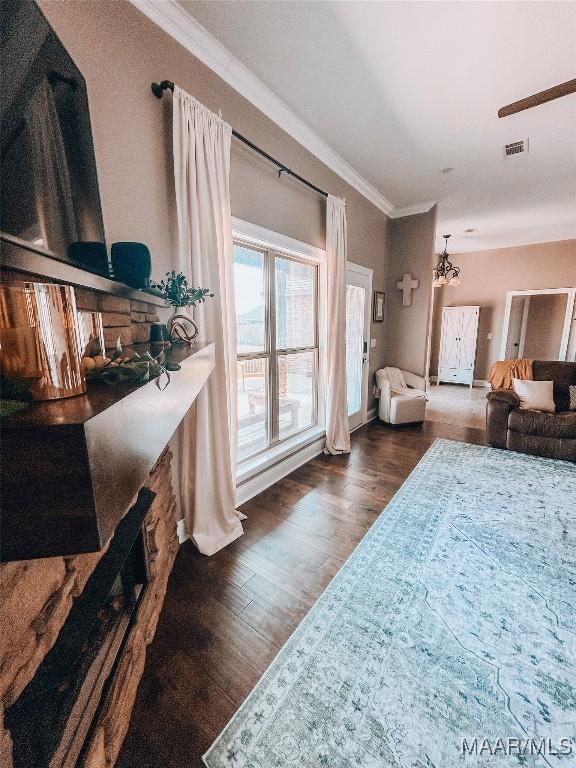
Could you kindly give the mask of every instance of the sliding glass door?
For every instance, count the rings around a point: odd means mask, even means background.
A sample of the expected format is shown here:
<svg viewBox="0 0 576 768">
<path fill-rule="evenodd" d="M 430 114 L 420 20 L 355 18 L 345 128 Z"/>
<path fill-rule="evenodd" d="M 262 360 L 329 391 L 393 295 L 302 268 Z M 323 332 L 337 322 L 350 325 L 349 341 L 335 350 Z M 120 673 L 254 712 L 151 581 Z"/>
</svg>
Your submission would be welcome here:
<svg viewBox="0 0 576 768">
<path fill-rule="evenodd" d="M 317 423 L 318 395 L 318 266 L 275 251 L 262 249 L 237 241 L 234 245 L 234 256 L 238 364 L 238 461 L 241 462 L 283 442 Z"/>
</svg>

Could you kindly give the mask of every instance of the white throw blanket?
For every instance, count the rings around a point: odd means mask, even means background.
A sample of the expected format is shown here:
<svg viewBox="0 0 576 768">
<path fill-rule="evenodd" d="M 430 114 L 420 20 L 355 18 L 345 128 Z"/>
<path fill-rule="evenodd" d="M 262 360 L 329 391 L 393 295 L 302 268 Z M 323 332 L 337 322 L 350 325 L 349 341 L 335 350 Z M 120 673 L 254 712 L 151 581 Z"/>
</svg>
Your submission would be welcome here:
<svg viewBox="0 0 576 768">
<path fill-rule="evenodd" d="M 424 397 L 428 399 L 426 393 L 422 390 L 412 388 L 407 386 L 402 372 L 399 368 L 393 367 L 386 367 L 376 372 L 376 381 L 379 390 L 382 390 L 384 385 L 387 384 L 391 392 L 397 394 L 412 398 Z M 375 396 L 380 397 L 380 391 Z"/>
</svg>

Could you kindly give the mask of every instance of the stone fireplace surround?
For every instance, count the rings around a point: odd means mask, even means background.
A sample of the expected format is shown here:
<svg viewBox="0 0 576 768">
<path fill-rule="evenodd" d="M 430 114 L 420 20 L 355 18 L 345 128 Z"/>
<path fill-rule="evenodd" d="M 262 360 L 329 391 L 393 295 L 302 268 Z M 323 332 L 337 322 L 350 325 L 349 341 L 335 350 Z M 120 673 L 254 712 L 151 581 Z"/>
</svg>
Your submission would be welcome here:
<svg viewBox="0 0 576 768">
<path fill-rule="evenodd" d="M 76 599 L 81 595 L 88 580 L 106 551 L 105 547 L 101 551 L 87 554 L 19 561 L 0 564 L 0 763 L 3 768 L 12 768 L 14 763 L 12 738 L 4 719 L 5 712 L 16 702 L 35 675 L 45 656 L 54 646 Z M 170 450 L 166 448 L 151 471 L 145 486 L 156 494 L 144 520 L 143 526 L 149 565 L 148 582 L 134 620 L 128 630 L 123 648 L 107 691 L 90 730 L 91 736 L 81 764 L 84 768 L 111 768 L 115 763 L 129 723 L 139 681 L 143 672 L 147 645 L 152 641 L 178 545 L 176 530 L 176 509 L 172 483 Z M 149 339 L 150 323 L 157 320 L 157 304 L 109 294 L 82 287 L 76 287 L 77 308 L 102 312 L 107 345 L 113 345 L 119 335 L 125 345 Z M 3 272 L 4 280 L 42 280 L 37 277 L 15 272 Z"/>
<path fill-rule="evenodd" d="M 2 597 L 0 608 L 0 656 L 2 663 L 0 670 L 0 765 L 6 768 L 14 765 L 11 736 L 4 724 L 4 711 L 13 705 L 32 679 L 45 656 L 55 643 L 75 600 L 82 592 L 90 576 L 106 550 L 100 552 L 69 557 L 59 557 L 14 562 L 0 565 L 0 593 Z M 152 471 L 147 486 L 156 496 L 144 520 L 144 530 L 149 562 L 149 581 L 134 624 L 130 630 L 115 676 L 98 719 L 84 762 L 85 768 L 102 768 L 114 765 L 128 726 L 138 684 L 143 671 L 147 645 L 152 641 L 170 573 L 178 546 L 175 517 L 175 504 L 170 467 L 171 453 L 167 448 Z"/>
</svg>

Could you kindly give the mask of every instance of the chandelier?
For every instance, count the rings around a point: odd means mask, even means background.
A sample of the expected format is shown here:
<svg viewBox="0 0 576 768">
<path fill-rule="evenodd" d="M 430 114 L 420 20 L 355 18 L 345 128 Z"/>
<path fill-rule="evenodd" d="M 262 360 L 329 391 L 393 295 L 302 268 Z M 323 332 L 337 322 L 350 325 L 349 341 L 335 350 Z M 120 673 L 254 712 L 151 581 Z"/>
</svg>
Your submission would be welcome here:
<svg viewBox="0 0 576 768">
<path fill-rule="evenodd" d="M 445 240 L 444 252 L 440 256 L 440 260 L 434 270 L 434 274 L 433 287 L 440 287 L 445 285 L 454 286 L 458 286 L 462 283 L 459 276 L 460 268 L 453 266 L 449 259 L 449 255 L 447 249 L 448 239 L 452 236 L 449 234 L 443 236 Z"/>
</svg>

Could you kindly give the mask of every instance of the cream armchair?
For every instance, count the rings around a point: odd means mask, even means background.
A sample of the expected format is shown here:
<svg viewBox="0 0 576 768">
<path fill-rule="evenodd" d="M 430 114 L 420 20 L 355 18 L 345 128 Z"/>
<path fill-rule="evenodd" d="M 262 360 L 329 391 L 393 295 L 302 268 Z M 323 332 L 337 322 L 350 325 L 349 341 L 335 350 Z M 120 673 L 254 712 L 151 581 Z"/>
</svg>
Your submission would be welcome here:
<svg viewBox="0 0 576 768">
<path fill-rule="evenodd" d="M 420 422 L 424 421 L 427 398 L 425 391 L 425 382 L 424 378 L 415 374 L 395 368 L 388 367 L 378 370 L 375 375 L 377 390 L 376 395 L 379 399 L 379 416 L 382 421 L 392 424 L 402 424 Z"/>
</svg>

